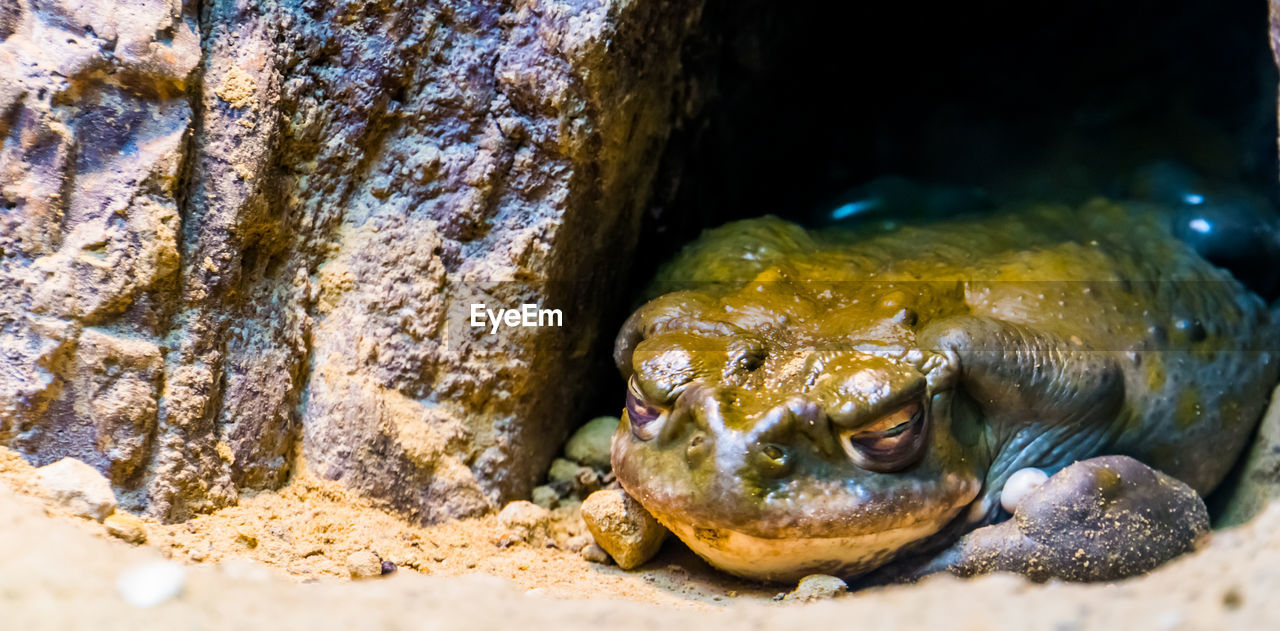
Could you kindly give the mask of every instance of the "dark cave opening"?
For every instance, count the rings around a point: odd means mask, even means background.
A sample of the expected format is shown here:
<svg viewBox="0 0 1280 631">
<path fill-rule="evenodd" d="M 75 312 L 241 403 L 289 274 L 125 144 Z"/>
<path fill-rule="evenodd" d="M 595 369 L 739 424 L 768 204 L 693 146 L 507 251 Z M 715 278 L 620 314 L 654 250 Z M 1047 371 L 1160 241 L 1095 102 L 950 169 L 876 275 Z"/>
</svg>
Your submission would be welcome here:
<svg viewBox="0 0 1280 631">
<path fill-rule="evenodd" d="M 757 3 L 749 7 L 712 2 L 704 15 L 703 38 L 690 47 L 688 63 L 699 93 L 708 92 L 701 110 L 671 142 L 667 188 L 659 191 L 641 249 L 646 257 L 688 240 L 704 227 L 769 213 L 794 218 L 842 191 L 880 175 L 898 175 L 927 182 L 986 187 L 1001 196 L 1072 199 L 1109 192 L 1147 162 L 1174 160 L 1207 177 L 1269 188 L 1276 182 L 1275 71 L 1268 46 L 1265 2 L 1174 3 L 1140 0 L 1121 3 L 1061 3 L 1050 5 L 1002 2 L 916 4 L 854 3 L 843 7 Z"/>
<path fill-rule="evenodd" d="M 605 318 L 595 360 L 599 368 L 585 414 L 617 414 L 622 391 L 610 357 L 613 334 L 632 310 L 658 266 L 705 229 L 731 220 L 773 214 L 803 222 L 851 188 L 888 174 L 926 183 L 983 188 L 996 198 L 1075 202 L 1097 195 L 1123 196 L 1138 171 L 1155 162 L 1172 162 L 1203 178 L 1247 189 L 1273 204 L 1277 199 L 1276 67 L 1269 47 L 1267 3 L 1238 0 L 1220 3 L 1135 1 L 1040 4 L 990 0 L 974 3 L 867 3 L 786 5 L 755 0 L 746 3 L 711 0 L 704 9 L 700 28 L 682 53 L 686 74 L 675 109 L 684 113 L 669 142 L 632 262 L 627 294 Z"/>
</svg>

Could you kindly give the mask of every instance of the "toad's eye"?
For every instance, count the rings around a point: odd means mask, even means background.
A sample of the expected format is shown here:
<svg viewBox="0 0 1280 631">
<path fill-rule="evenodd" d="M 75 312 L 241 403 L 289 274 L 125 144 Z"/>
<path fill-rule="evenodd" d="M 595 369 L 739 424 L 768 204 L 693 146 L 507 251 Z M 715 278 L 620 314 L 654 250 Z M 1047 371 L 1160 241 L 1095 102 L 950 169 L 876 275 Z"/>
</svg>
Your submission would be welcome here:
<svg viewBox="0 0 1280 631">
<path fill-rule="evenodd" d="M 878 419 L 872 424 L 843 430 L 839 432 L 840 443 L 854 464 L 871 471 L 888 473 L 904 469 L 914 463 L 923 453 L 926 431 L 926 416 L 922 405 L 916 401 Z"/>
<path fill-rule="evenodd" d="M 659 421 L 665 415 L 665 410 L 647 400 L 633 376 L 628 382 L 626 405 L 626 413 L 633 433 L 638 439 L 649 440 L 656 436 L 661 423 Z"/>
</svg>

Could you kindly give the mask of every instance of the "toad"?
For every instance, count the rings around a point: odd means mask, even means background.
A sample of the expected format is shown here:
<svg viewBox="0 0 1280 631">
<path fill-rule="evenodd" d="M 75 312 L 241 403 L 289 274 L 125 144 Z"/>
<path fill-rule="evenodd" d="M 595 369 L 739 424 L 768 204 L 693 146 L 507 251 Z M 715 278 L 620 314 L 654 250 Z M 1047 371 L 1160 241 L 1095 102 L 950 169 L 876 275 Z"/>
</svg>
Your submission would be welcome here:
<svg viewBox="0 0 1280 631">
<path fill-rule="evenodd" d="M 1202 497 L 1222 480 L 1245 445 L 1277 380 L 1277 327 L 1265 302 L 1176 236 L 1167 219 L 1149 207 L 1097 199 L 1077 208 L 1048 205 L 871 231 L 835 228 L 811 231 L 773 216 L 736 222 L 707 232 L 660 271 L 654 296 L 628 319 L 617 337 L 614 357 L 627 384 L 626 407 L 612 445 L 612 464 L 623 489 L 709 564 L 741 577 L 790 582 L 808 574 L 912 578 L 943 569 L 961 574 L 1008 569 L 1039 578 L 1108 579 L 1144 571 L 1195 546 L 1209 528 Z"/>
</svg>

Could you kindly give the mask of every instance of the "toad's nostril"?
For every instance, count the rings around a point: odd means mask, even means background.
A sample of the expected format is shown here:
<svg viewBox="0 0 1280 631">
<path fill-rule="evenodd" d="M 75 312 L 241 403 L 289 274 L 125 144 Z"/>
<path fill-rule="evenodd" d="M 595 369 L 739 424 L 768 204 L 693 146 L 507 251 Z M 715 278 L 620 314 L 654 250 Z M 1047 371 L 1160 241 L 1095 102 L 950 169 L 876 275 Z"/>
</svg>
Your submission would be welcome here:
<svg viewBox="0 0 1280 631">
<path fill-rule="evenodd" d="M 710 451 L 710 442 L 704 433 L 699 431 L 695 433 L 689 440 L 686 450 L 686 456 L 688 463 L 691 467 L 700 464 L 706 457 Z"/>
<path fill-rule="evenodd" d="M 782 477 L 791 471 L 792 460 L 787 450 L 776 444 L 765 444 L 758 449 L 756 458 L 760 471 L 764 474 L 771 477 Z"/>
</svg>

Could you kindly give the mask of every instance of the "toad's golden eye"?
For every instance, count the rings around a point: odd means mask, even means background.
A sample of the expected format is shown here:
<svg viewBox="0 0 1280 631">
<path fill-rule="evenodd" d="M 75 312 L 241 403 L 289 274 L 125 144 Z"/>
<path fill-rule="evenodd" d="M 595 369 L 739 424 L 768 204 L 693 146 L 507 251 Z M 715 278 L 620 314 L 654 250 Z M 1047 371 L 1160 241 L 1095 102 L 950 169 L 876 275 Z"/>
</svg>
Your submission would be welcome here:
<svg viewBox="0 0 1280 631">
<path fill-rule="evenodd" d="M 871 424 L 839 431 L 840 443 L 852 461 L 861 468 L 876 472 L 892 472 L 901 470 L 915 463 L 922 454 L 926 435 L 926 415 L 920 402 L 913 402 L 877 420 Z"/>
<path fill-rule="evenodd" d="M 648 401 L 633 376 L 628 382 L 626 405 L 625 409 L 633 435 L 642 440 L 649 440 L 656 436 L 665 412 L 661 407 Z"/>
</svg>

